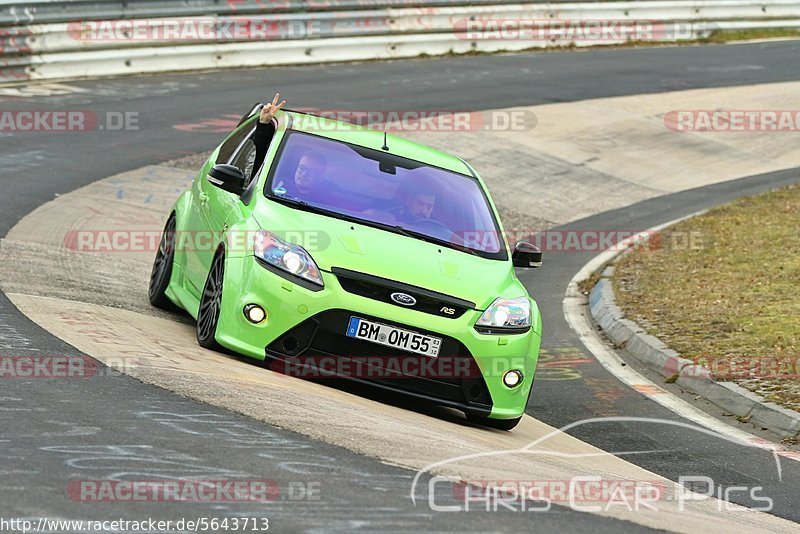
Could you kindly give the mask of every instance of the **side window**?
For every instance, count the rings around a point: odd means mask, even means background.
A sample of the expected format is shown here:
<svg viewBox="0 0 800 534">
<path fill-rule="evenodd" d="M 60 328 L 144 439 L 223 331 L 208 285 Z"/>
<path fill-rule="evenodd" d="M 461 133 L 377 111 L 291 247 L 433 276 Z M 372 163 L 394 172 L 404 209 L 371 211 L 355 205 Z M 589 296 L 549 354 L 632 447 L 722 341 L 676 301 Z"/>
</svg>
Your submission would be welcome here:
<svg viewBox="0 0 800 534">
<path fill-rule="evenodd" d="M 241 146 L 240 150 L 233 156 L 233 160 L 231 164 L 242 170 L 245 180 L 245 186 L 246 190 L 241 198 L 248 206 L 258 180 L 257 179 L 263 167 L 269 147 L 271 144 L 276 132 L 276 124 L 274 121 L 265 128 L 255 132 L 251 138 L 246 140 Z"/>
<path fill-rule="evenodd" d="M 262 129 L 260 133 L 256 133 L 251 139 L 254 144 L 252 147 L 252 154 L 249 153 L 250 147 L 247 142 L 242 152 L 247 154 L 246 159 L 248 166 L 246 169 L 242 167 L 248 183 L 259 175 L 262 168 L 268 151 L 276 132 L 277 123 L 273 120 L 267 127 Z"/>
<path fill-rule="evenodd" d="M 241 126 L 231 134 L 221 146 L 215 164 L 225 164 L 229 162 L 234 154 L 243 142 L 253 131 L 253 124 L 249 123 Z"/>
<path fill-rule="evenodd" d="M 246 139 L 240 149 L 234 156 L 234 158 L 231 162 L 232 165 L 238 168 L 242 171 L 245 178 L 245 184 L 247 185 L 252 178 L 253 168 L 255 162 L 257 149 L 256 150 L 256 145 L 252 139 Z"/>
</svg>

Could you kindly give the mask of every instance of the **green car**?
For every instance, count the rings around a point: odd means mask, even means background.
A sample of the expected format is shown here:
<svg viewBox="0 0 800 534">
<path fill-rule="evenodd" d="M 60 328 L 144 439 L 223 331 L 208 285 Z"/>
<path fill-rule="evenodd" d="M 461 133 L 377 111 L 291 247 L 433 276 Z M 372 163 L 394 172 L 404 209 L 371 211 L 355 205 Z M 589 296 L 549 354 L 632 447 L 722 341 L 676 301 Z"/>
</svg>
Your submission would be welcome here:
<svg viewBox="0 0 800 534">
<path fill-rule="evenodd" d="M 470 165 L 461 159 L 386 133 L 291 110 L 280 111 L 269 124 L 259 124 L 260 105 L 253 108 L 206 162 L 189 189 L 179 197 L 168 218 L 150 280 L 149 296 L 152 305 L 166 309 L 183 308 L 197 320 L 197 340 L 204 348 L 230 350 L 268 363 L 273 370 L 294 376 L 344 378 L 463 411 L 471 422 L 510 431 L 522 417 L 532 388 L 541 338 L 541 320 L 538 308 L 516 276 L 514 267 L 539 267 L 542 251 L 528 243 L 520 243 L 510 252 L 495 207 L 482 180 Z"/>
</svg>

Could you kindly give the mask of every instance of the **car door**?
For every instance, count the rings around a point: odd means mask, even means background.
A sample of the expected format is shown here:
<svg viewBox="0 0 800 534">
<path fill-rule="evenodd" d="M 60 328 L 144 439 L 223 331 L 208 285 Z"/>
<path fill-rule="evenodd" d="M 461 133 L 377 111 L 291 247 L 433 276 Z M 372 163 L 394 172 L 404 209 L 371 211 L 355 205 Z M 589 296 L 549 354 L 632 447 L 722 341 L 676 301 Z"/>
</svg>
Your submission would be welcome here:
<svg viewBox="0 0 800 534">
<path fill-rule="evenodd" d="M 237 128 L 220 147 L 216 159 L 204 168 L 204 172 L 197 177 L 192 187 L 192 203 L 187 228 L 190 232 L 191 238 L 186 254 L 186 277 L 189 282 L 189 291 L 199 298 L 212 262 L 213 257 L 226 229 L 225 225 L 229 215 L 240 200 L 238 196 L 216 187 L 209 181 L 207 172 L 216 164 L 247 164 L 247 158 L 242 156 L 243 151 L 254 151 L 254 146 L 251 139 L 256 123 L 252 120 L 241 124 Z M 239 167 L 245 172 L 246 168 Z"/>
</svg>

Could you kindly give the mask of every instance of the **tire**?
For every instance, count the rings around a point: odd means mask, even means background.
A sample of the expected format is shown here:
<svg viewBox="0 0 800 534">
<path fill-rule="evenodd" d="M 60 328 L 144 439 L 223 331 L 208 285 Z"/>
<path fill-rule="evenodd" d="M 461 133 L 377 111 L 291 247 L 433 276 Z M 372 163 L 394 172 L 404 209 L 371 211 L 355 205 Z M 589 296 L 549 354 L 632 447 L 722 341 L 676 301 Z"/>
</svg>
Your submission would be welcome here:
<svg viewBox="0 0 800 534">
<path fill-rule="evenodd" d="M 509 431 L 516 427 L 520 421 L 521 417 L 510 419 L 493 419 L 485 417 L 466 414 L 467 420 L 475 424 L 505 431 Z"/>
<path fill-rule="evenodd" d="M 223 251 L 219 251 L 214 257 L 201 297 L 198 311 L 196 332 L 199 345 L 210 350 L 223 351 L 222 347 L 217 342 L 215 338 L 221 307 L 222 293 L 222 287 L 224 276 L 224 265 L 225 257 Z"/>
<path fill-rule="evenodd" d="M 173 311 L 177 310 L 177 306 L 166 296 L 166 291 L 169 285 L 173 269 L 175 250 L 176 216 L 172 213 L 166 223 L 152 269 L 149 286 L 149 302 L 155 307 L 169 311 Z"/>
</svg>

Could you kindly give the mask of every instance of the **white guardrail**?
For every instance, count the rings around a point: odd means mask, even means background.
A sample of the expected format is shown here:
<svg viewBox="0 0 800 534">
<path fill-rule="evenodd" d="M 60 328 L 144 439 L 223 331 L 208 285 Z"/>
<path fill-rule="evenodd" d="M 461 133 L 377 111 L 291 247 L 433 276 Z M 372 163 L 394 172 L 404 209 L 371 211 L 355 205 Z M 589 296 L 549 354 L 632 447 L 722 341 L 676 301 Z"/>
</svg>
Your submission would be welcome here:
<svg viewBox="0 0 800 534">
<path fill-rule="evenodd" d="M 705 38 L 717 29 L 800 28 L 800 0 L 659 0 L 580 3 L 436 0 L 278 0 L 268 3 L 251 0 L 193 0 L 181 1 L 127 0 L 62 1 L 34 0 L 23 4 L 0 0 L 0 82 L 40 79 L 57 79 L 224 68 L 395 58 L 472 52 L 515 51 L 539 47 L 615 45 L 633 41 L 673 42 Z"/>
</svg>

